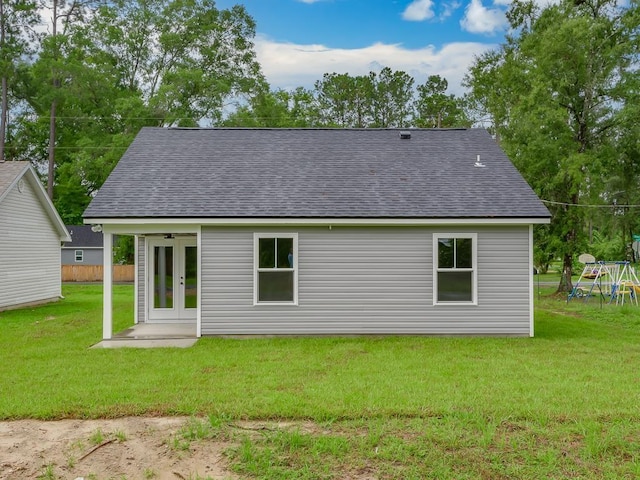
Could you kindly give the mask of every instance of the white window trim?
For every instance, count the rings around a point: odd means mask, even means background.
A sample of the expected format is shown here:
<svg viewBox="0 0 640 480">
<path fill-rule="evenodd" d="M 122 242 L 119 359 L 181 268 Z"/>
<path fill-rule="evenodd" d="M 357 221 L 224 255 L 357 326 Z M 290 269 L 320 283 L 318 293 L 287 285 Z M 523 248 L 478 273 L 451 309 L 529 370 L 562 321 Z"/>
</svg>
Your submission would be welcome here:
<svg viewBox="0 0 640 480">
<path fill-rule="evenodd" d="M 253 270 L 254 274 L 253 283 L 253 298 L 254 306 L 263 306 L 265 305 L 276 306 L 280 305 L 293 306 L 298 306 L 298 269 L 299 262 L 298 249 L 298 233 L 284 232 L 254 232 L 254 261 Z M 280 302 L 258 301 L 258 273 L 261 271 L 271 271 L 275 269 L 259 269 L 259 240 L 262 238 L 289 238 L 293 239 L 293 268 L 289 269 L 285 268 L 277 270 L 286 271 L 293 271 L 294 275 L 293 282 L 293 302 Z"/>
<path fill-rule="evenodd" d="M 83 263 L 84 261 L 84 251 L 81 249 L 78 249 L 74 250 L 74 261 L 77 263 Z M 80 259 L 77 258 L 80 257 Z M 78 254 L 79 252 L 79 256 Z"/>
<path fill-rule="evenodd" d="M 433 305 L 444 306 L 469 306 L 478 305 L 477 300 L 477 233 L 433 233 L 433 241 Z M 472 239 L 472 269 L 448 269 L 438 269 L 438 244 L 440 238 L 468 238 Z M 451 271 L 453 270 L 464 272 L 472 271 L 472 300 L 463 302 L 452 302 L 438 301 L 438 272 L 443 271 Z"/>
</svg>

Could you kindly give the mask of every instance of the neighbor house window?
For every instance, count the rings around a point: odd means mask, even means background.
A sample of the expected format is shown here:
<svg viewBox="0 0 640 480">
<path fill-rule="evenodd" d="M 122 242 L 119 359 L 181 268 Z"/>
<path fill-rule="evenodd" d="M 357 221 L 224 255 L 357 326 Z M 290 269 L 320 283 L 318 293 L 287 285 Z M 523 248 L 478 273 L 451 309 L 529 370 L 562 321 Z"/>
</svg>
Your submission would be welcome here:
<svg viewBox="0 0 640 480">
<path fill-rule="evenodd" d="M 476 275 L 477 271 L 476 252 L 477 234 L 434 234 L 434 304 L 463 303 L 476 304 Z"/>
<path fill-rule="evenodd" d="M 279 234 L 261 234 L 255 233 L 254 238 L 254 303 L 276 303 L 297 304 L 297 234 L 293 233 Z"/>
<path fill-rule="evenodd" d="M 75 262 L 83 262 L 83 250 L 75 250 Z"/>
</svg>

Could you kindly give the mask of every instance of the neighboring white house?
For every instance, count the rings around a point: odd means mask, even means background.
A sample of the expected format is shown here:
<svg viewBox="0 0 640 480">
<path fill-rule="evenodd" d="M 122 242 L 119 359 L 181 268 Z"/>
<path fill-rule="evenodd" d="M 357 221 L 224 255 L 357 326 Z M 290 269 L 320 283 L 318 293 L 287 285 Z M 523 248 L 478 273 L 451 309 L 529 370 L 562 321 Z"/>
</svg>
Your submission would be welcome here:
<svg viewBox="0 0 640 480">
<path fill-rule="evenodd" d="M 0 162 L 0 310 L 58 299 L 61 295 L 60 248 L 61 242 L 70 241 L 70 236 L 29 162 L 10 162 Z"/>
<path fill-rule="evenodd" d="M 61 265 L 103 265 L 103 240 L 101 232 L 94 232 L 90 225 L 67 225 L 66 227 L 71 237 L 71 241 L 63 243 L 61 250 Z"/>
<path fill-rule="evenodd" d="M 103 339 L 112 338 L 111 283 L 112 241 L 115 234 L 136 234 L 137 262 L 135 323 L 194 322 L 197 335 L 256 334 L 278 335 L 357 334 L 533 335 L 533 225 L 550 222 L 549 212 L 488 133 L 479 129 L 176 129 L 143 128 L 84 213 L 85 223 L 102 226 L 105 264 Z"/>
</svg>

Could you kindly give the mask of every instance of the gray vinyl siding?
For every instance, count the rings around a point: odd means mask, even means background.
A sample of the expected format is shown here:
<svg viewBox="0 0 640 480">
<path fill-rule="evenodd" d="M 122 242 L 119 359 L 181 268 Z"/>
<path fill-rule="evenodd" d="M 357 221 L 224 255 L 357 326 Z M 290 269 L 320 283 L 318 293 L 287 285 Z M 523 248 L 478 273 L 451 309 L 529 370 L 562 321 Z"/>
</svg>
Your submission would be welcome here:
<svg viewBox="0 0 640 480">
<path fill-rule="evenodd" d="M 202 335 L 233 334 L 431 334 L 530 335 L 529 226 L 458 228 L 444 227 L 316 228 L 282 229 L 202 228 Z M 253 305 L 253 231 L 269 233 L 298 232 L 298 305 Z M 433 305 L 433 233 L 477 233 L 477 305 Z"/>
<path fill-rule="evenodd" d="M 138 310 L 137 308 L 138 316 L 137 323 L 142 323 L 146 322 L 146 283 L 145 279 L 146 267 L 146 244 L 145 237 L 141 236 L 137 237 L 138 246 L 136 264 L 136 273 L 138 280 L 138 289 L 137 294 Z"/>
<path fill-rule="evenodd" d="M 68 247 L 62 248 L 61 257 L 61 261 L 62 265 L 103 265 L 103 248 L 90 247 L 92 248 L 82 247 Z M 75 262 L 75 250 L 83 250 L 83 262 Z"/>
<path fill-rule="evenodd" d="M 52 299 L 61 296 L 61 246 L 59 234 L 36 195 L 30 181 L 26 181 L 22 193 L 15 186 L 9 191 L 0 204 L 0 309 L 13 306 Z"/>
</svg>

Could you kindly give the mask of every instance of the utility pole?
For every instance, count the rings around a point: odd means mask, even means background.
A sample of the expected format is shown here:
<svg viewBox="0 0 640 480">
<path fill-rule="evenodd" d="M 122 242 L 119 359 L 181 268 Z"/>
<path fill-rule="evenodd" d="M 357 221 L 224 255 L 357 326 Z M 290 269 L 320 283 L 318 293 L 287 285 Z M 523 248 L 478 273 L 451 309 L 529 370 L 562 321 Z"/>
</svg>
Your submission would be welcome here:
<svg viewBox="0 0 640 480">
<path fill-rule="evenodd" d="M 55 90 L 58 86 L 58 81 L 56 69 L 57 51 L 57 22 L 58 18 L 57 13 L 57 8 L 58 0 L 53 0 L 52 35 L 54 46 L 54 61 L 52 69 L 52 79 L 54 90 L 54 97 L 51 104 L 50 113 L 49 139 L 48 152 L 48 168 L 47 193 L 50 199 L 53 200 L 53 191 L 55 167 L 55 149 L 56 127 L 56 115 L 57 101 L 55 93 Z"/>
<path fill-rule="evenodd" d="M 5 161 L 5 150 L 8 113 L 8 92 L 7 71 L 2 71 L 1 88 L 0 124 L 0 163 Z M 5 36 L 6 18 L 4 12 L 4 1 L 0 0 L 0 50 L 4 52 L 5 46 Z"/>
</svg>

